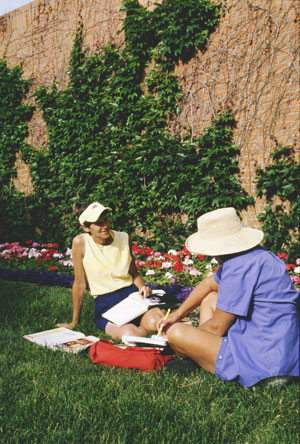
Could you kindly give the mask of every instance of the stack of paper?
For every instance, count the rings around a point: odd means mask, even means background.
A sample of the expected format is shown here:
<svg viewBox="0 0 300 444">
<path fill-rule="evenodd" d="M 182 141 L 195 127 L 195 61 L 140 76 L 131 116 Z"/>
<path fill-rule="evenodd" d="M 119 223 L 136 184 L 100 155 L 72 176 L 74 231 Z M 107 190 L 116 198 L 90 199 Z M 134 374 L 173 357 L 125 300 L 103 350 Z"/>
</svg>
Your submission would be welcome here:
<svg viewBox="0 0 300 444">
<path fill-rule="evenodd" d="M 128 323 L 147 312 L 150 307 L 160 305 L 165 305 L 165 303 L 160 301 L 160 297 L 166 293 L 162 290 L 153 290 L 153 296 L 149 298 L 142 298 L 138 292 L 131 293 L 129 296 L 119 303 L 101 315 L 106 319 L 118 326 L 124 325 Z"/>
<path fill-rule="evenodd" d="M 146 337 L 133 336 L 129 335 L 124 335 L 122 338 L 122 342 L 128 345 L 133 346 L 147 346 L 160 348 L 164 348 L 168 343 L 167 337 L 166 336 L 162 336 L 152 335 L 150 338 Z"/>
</svg>

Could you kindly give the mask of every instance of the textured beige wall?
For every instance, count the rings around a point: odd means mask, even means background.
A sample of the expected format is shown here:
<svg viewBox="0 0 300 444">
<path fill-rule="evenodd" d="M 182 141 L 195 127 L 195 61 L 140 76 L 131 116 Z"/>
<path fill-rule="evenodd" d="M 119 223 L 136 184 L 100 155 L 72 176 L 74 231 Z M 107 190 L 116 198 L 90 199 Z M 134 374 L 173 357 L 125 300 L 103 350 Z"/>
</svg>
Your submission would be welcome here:
<svg viewBox="0 0 300 444">
<path fill-rule="evenodd" d="M 191 128 L 193 137 L 198 136 L 220 110 L 230 108 L 234 111 L 238 124 L 234 134 L 234 141 L 241 149 L 240 165 L 241 173 L 239 179 L 246 190 L 255 196 L 255 168 L 259 165 L 264 166 L 268 164 L 270 154 L 277 143 L 294 146 L 299 155 L 299 123 L 300 111 L 299 76 L 299 46 L 300 42 L 299 29 L 300 3 L 296 0 L 227 0 L 225 13 L 217 30 L 211 37 L 206 51 L 203 55 L 199 53 L 186 65 L 180 65 L 175 69 L 185 92 L 181 113 L 172 124 L 172 130 L 177 134 L 183 133 L 185 127 Z M 59 86 L 67 81 L 68 60 L 73 40 L 73 35 L 81 20 L 84 25 L 84 49 L 88 53 L 104 45 L 111 39 L 119 39 L 117 32 L 122 24 L 123 14 L 119 12 L 122 1 L 114 0 L 35 0 L 35 1 L 0 18 L 0 57 L 5 55 L 9 65 L 13 66 L 23 60 L 24 76 L 33 76 L 35 86 L 42 84 L 49 86 L 55 78 Z M 45 126 L 37 113 L 30 127 L 30 142 L 37 146 L 46 145 Z M 31 188 L 27 167 L 18 160 L 19 174 L 16 184 L 21 191 L 30 192 Z M 255 217 L 263 208 L 262 202 L 257 201 L 256 208 L 248 211 L 244 216 L 251 224 L 255 223 Z M 155 1 L 139 1 L 144 6 L 151 7 Z"/>
</svg>

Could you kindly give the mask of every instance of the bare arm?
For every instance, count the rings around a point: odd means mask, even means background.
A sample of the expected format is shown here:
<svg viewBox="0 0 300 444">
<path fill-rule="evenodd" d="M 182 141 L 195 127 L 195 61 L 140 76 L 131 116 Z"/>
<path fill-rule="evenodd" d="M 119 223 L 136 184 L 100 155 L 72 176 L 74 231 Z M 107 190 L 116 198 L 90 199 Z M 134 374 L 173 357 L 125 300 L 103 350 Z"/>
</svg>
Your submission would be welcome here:
<svg viewBox="0 0 300 444">
<path fill-rule="evenodd" d="M 66 323 L 56 324 L 61 327 L 74 328 L 78 324 L 85 292 L 86 290 L 85 276 L 83 264 L 84 250 L 84 239 L 82 235 L 79 235 L 74 238 L 72 246 L 72 256 L 74 269 L 74 273 L 75 277 L 72 289 L 73 311 L 73 318 L 71 323 Z"/>
<path fill-rule="evenodd" d="M 218 285 L 215 281 L 213 275 L 202 280 L 194 289 L 183 303 L 179 307 L 176 311 L 169 316 L 168 320 L 163 322 L 163 327 L 168 326 L 168 327 L 175 322 L 179 321 L 184 317 L 191 312 L 200 305 L 203 300 L 210 292 L 218 290 Z"/>
<path fill-rule="evenodd" d="M 224 336 L 230 327 L 234 322 L 236 318 L 236 316 L 230 313 L 226 312 L 223 311 L 217 308 L 216 308 L 215 312 L 211 319 L 210 319 L 201 326 L 200 329 L 214 334 L 218 336 Z"/>
<path fill-rule="evenodd" d="M 194 310 L 198 306 L 200 305 L 203 300 L 209 293 L 218 291 L 218 284 L 215 282 L 213 274 L 203 280 L 190 294 L 181 306 L 165 320 L 159 321 L 158 328 L 162 325 L 164 329 L 168 329 L 172 324 L 179 321 L 187 314 Z M 236 319 L 235 315 L 228 313 L 216 308 L 215 312 L 210 319 L 199 327 L 200 329 L 214 334 L 218 336 L 223 336 L 227 331 Z"/>
<path fill-rule="evenodd" d="M 160 320 L 157 325 L 157 330 L 162 326 L 165 331 L 173 324 L 180 321 L 184 317 L 191 312 L 202 303 L 203 299 L 210 293 L 213 291 L 218 291 L 218 285 L 215 281 L 213 275 L 202 280 L 194 289 L 190 294 L 186 300 L 180 305 L 178 309 L 169 316 L 167 320 Z"/>
</svg>

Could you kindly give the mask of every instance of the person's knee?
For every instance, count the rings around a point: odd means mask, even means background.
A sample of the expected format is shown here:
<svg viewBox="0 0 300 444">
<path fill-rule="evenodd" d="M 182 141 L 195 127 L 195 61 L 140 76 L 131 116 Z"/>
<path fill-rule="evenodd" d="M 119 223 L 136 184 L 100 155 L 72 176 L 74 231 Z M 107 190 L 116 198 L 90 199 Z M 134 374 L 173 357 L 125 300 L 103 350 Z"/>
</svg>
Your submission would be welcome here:
<svg viewBox="0 0 300 444">
<path fill-rule="evenodd" d="M 174 323 L 167 331 L 167 335 L 168 341 L 171 346 L 176 344 L 180 342 L 182 339 L 183 335 L 183 331 L 184 325 L 183 325 L 179 323 Z"/>
<path fill-rule="evenodd" d="M 158 321 L 164 317 L 164 313 L 158 308 L 154 308 L 150 310 L 142 317 L 141 324 L 141 326 L 145 328 L 149 331 L 156 331 L 157 329 L 157 325 Z"/>
</svg>

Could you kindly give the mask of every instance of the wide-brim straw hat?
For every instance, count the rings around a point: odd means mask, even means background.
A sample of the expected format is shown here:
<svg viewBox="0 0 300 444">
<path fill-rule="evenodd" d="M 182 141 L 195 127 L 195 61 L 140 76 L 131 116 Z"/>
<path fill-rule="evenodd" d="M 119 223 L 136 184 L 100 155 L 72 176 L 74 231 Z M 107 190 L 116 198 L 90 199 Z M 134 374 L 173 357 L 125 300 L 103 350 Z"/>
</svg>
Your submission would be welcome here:
<svg viewBox="0 0 300 444">
<path fill-rule="evenodd" d="M 89 222 L 91 223 L 96 222 L 101 215 L 104 211 L 112 211 L 111 207 L 106 207 L 101 204 L 98 202 L 93 202 L 83 211 L 79 217 L 79 221 L 82 226 L 85 222 Z"/>
<path fill-rule="evenodd" d="M 243 226 L 234 208 L 230 207 L 215 210 L 207 213 L 201 216 L 197 219 L 198 231 L 187 238 L 185 244 L 187 249 L 193 253 L 211 256 L 219 256 L 232 254 L 248 250 L 258 245 L 262 240 L 264 236 L 263 231 Z"/>
</svg>

